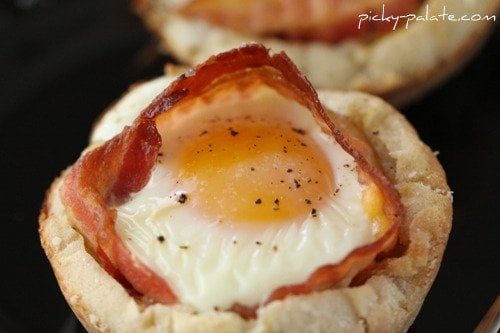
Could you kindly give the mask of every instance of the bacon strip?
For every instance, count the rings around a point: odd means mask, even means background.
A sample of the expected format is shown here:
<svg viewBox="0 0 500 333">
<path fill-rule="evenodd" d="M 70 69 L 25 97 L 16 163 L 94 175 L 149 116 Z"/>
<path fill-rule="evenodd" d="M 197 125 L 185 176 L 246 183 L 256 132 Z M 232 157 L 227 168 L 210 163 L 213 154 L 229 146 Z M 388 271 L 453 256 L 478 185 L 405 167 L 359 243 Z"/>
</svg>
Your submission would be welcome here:
<svg viewBox="0 0 500 333">
<path fill-rule="evenodd" d="M 74 215 L 78 228 L 88 241 L 107 271 L 121 282 L 128 283 L 138 292 L 157 302 L 174 303 L 177 299 L 167 282 L 135 259 L 118 236 L 114 226 L 116 215 L 115 206 L 126 201 L 131 194 L 142 189 L 149 179 L 162 143 L 157 128 L 163 114 L 174 112 L 176 107 L 202 96 L 210 96 L 226 84 L 244 85 L 253 82 L 256 78 L 308 108 L 323 126 L 323 130 L 331 132 L 342 147 L 356 159 L 362 176 L 377 184 L 385 198 L 384 211 L 392 223 L 388 231 L 375 242 L 355 250 L 340 263 L 319 268 L 302 284 L 282 287 L 274 291 L 266 302 L 281 299 L 291 294 L 301 294 L 332 287 L 342 280 L 351 269 L 360 263 L 373 261 L 378 254 L 389 249 L 396 243 L 398 227 L 404 211 L 398 193 L 380 171 L 371 165 L 359 150 L 356 143 L 333 122 L 326 113 L 311 85 L 284 53 L 270 56 L 267 49 L 260 45 L 253 44 L 214 56 L 193 70 L 181 76 L 160 94 L 141 114 L 132 125 L 106 143 L 83 156 L 70 170 L 64 180 L 63 199 Z M 232 309 L 247 318 L 255 317 L 255 308 L 235 304 Z"/>
<path fill-rule="evenodd" d="M 116 212 L 112 207 L 126 200 L 131 193 L 139 191 L 148 181 L 161 144 L 161 138 L 158 133 L 154 121 L 139 119 L 131 127 L 125 128 L 123 132 L 101 146 L 84 155 L 70 170 L 65 179 L 62 191 L 63 199 L 70 209 L 77 221 L 77 226 L 95 251 L 103 266 L 110 274 L 122 283 L 129 282 L 138 292 L 146 294 L 151 298 L 175 303 L 176 299 L 166 281 L 162 280 L 149 269 L 140 263 L 134 261 L 130 252 L 125 248 L 114 227 Z"/>
<path fill-rule="evenodd" d="M 394 20 L 386 19 L 392 16 L 396 17 L 409 14 L 421 4 L 423 0 L 288 0 L 192 0 L 178 10 L 180 14 L 186 17 L 204 20 L 212 24 L 231 28 L 237 31 L 267 36 L 275 36 L 303 40 L 315 40 L 333 43 L 348 38 L 358 38 L 373 32 L 387 31 L 394 28 Z M 363 14 L 378 18 L 378 21 L 369 21 Z"/>
</svg>

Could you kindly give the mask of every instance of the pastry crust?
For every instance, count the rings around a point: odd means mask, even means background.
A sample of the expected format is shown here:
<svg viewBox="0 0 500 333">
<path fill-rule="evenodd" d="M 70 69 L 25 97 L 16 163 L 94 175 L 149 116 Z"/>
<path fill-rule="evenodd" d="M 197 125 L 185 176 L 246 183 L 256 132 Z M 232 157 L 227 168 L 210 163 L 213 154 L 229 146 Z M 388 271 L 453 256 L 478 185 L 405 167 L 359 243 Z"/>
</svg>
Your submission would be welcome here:
<svg viewBox="0 0 500 333">
<path fill-rule="evenodd" d="M 478 15 L 482 18 L 494 15 L 500 11 L 500 0 L 427 0 L 415 14 L 423 16 L 426 20 L 409 22 L 408 28 L 402 27 L 369 41 L 355 39 L 332 44 L 310 41 L 296 41 L 239 33 L 233 30 L 186 18 L 175 13 L 175 9 L 190 0 L 167 1 L 163 0 L 135 0 L 135 9 L 143 18 L 147 25 L 159 38 L 163 50 L 174 55 L 179 60 L 191 65 L 198 63 L 212 55 L 236 47 L 251 41 L 263 44 L 276 52 L 284 50 L 317 89 L 359 90 L 380 96 L 394 104 L 400 105 L 413 100 L 443 81 L 466 63 L 478 50 L 495 25 L 493 20 L 469 21 L 453 21 L 448 19 L 432 20 L 427 18 L 445 13 L 458 17 Z"/>
<path fill-rule="evenodd" d="M 400 256 L 381 260 L 370 273 L 370 278 L 360 286 L 330 290 L 299 296 L 290 296 L 281 301 L 275 301 L 258 310 L 257 319 L 246 321 L 233 312 L 216 312 L 196 313 L 191 307 L 180 305 L 147 304 L 133 297 L 100 266 L 86 246 L 83 237 L 74 229 L 71 214 L 61 201 L 60 190 L 63 175 L 55 181 L 48 192 L 40 217 L 40 237 L 61 289 L 68 303 L 87 330 L 91 332 L 363 332 L 405 332 L 413 322 L 438 271 L 451 226 L 452 212 L 452 199 L 444 172 L 432 151 L 420 141 L 415 131 L 402 115 L 379 98 L 360 93 L 320 91 L 319 96 L 326 109 L 348 116 L 364 133 L 376 152 L 386 174 L 399 192 L 406 209 L 406 216 L 400 231 Z M 118 133 L 173 77 L 165 76 L 135 86 L 105 113 L 94 129 L 90 146 L 96 145 Z M 103 118 L 117 126 L 103 128 Z"/>
</svg>

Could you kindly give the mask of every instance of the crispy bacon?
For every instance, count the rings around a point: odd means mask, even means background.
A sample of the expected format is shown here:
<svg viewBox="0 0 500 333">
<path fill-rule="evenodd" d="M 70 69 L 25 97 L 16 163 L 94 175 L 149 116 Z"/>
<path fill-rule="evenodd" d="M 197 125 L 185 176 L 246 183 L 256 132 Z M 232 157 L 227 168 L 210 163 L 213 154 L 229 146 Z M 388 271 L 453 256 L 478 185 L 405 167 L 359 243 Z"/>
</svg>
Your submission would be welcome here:
<svg viewBox="0 0 500 333">
<path fill-rule="evenodd" d="M 162 143 L 157 127 L 165 112 L 175 112 L 175 108 L 200 96 L 207 96 L 221 90 L 228 84 L 249 85 L 256 82 L 267 84 L 286 96 L 295 100 L 308 108 L 323 126 L 324 130 L 332 133 L 341 146 L 357 160 L 362 177 L 376 183 L 385 197 L 384 211 L 392 223 L 387 232 L 379 240 L 355 250 L 339 264 L 321 266 L 303 284 L 281 287 L 274 291 L 265 303 L 294 294 L 301 294 L 333 287 L 347 275 L 351 269 L 362 263 L 370 263 L 380 253 L 392 247 L 397 239 L 397 231 L 403 212 L 398 193 L 380 171 L 369 163 L 361 151 L 357 149 L 359 142 L 354 141 L 327 115 L 311 85 L 284 53 L 270 56 L 268 50 L 260 45 L 253 44 L 214 56 L 193 70 L 181 76 L 167 88 L 144 110 L 131 126 L 101 146 L 85 154 L 70 170 L 64 180 L 63 199 L 74 215 L 78 228 L 95 251 L 104 268 L 119 281 L 125 280 L 138 292 L 157 302 L 174 303 L 177 299 L 167 282 L 133 257 L 117 234 L 115 228 L 116 206 L 125 201 L 133 193 L 142 189 L 149 179 Z M 232 309 L 248 319 L 255 316 L 256 307 L 247 307 L 235 304 Z"/>
<path fill-rule="evenodd" d="M 370 21 L 359 25 L 360 15 L 364 14 L 379 18 L 409 14 L 419 6 L 423 0 L 283 0 L 194 0 L 189 2 L 179 10 L 179 14 L 192 18 L 201 19 L 216 25 L 228 27 L 238 31 L 268 36 L 276 36 L 294 39 L 309 40 L 318 40 L 328 42 L 337 42 L 346 38 L 363 36 L 370 32 L 386 31 L 393 28 L 394 21 L 384 20 Z"/>
<path fill-rule="evenodd" d="M 145 266 L 140 263 L 134 261 L 129 250 L 125 248 L 114 227 L 116 212 L 113 206 L 125 201 L 131 193 L 139 191 L 148 181 L 162 143 L 153 120 L 138 119 L 131 127 L 125 128 L 123 132 L 99 147 L 86 154 L 71 168 L 64 181 L 63 192 L 63 199 L 70 208 L 77 221 L 77 226 L 90 244 L 103 266 L 112 276 L 125 285 L 129 283 L 139 292 L 158 300 L 173 302 L 177 301 L 167 283 Z"/>
</svg>

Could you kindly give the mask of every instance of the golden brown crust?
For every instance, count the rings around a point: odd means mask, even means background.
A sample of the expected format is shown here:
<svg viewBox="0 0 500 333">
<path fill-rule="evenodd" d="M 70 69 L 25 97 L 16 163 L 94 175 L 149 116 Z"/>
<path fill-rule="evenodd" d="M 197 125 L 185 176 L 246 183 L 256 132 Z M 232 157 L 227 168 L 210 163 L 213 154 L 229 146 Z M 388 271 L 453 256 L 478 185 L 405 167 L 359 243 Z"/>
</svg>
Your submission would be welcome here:
<svg viewBox="0 0 500 333">
<path fill-rule="evenodd" d="M 147 306 L 129 295 L 125 289 L 105 272 L 86 250 L 83 238 L 72 227 L 72 217 L 62 204 L 59 196 L 60 178 L 55 181 L 48 193 L 40 218 L 40 238 L 67 302 L 88 330 L 99 332 L 300 332 L 308 331 L 325 332 L 405 332 L 414 320 L 437 273 L 450 231 L 452 213 L 451 196 L 443 170 L 432 151 L 420 141 L 415 131 L 402 115 L 380 99 L 361 93 L 347 93 L 320 91 L 320 99 L 328 109 L 348 116 L 365 134 L 376 151 L 386 174 L 395 185 L 407 210 L 407 215 L 401 229 L 402 255 L 396 258 L 388 258 L 380 262 L 371 273 L 371 277 L 361 286 L 320 292 L 303 296 L 291 296 L 282 301 L 275 301 L 259 310 L 257 320 L 245 321 L 232 312 L 211 312 L 196 314 L 191 308 L 182 305 L 168 306 L 157 304 Z M 143 107 L 139 101 L 147 99 L 142 96 L 161 82 L 169 82 L 167 77 L 137 86 L 122 98 L 107 114 L 117 113 L 114 122 L 124 121 L 127 112 L 137 114 Z M 106 138 L 94 134 L 92 143 L 97 143 Z M 119 131 L 121 127 L 118 123 L 114 131 Z M 97 123 L 97 131 L 104 125 Z M 120 103 L 125 100 L 135 103 Z"/>
<path fill-rule="evenodd" d="M 395 104 L 401 105 L 415 99 L 443 81 L 466 63 L 478 50 L 495 25 L 494 21 L 488 20 L 460 22 L 444 19 L 437 21 L 428 20 L 417 22 L 409 22 L 408 29 L 401 27 L 396 31 L 370 41 L 350 40 L 334 44 L 311 42 L 289 41 L 240 33 L 232 30 L 185 18 L 175 13 L 176 8 L 190 1 L 143 0 L 135 2 L 135 8 L 146 24 L 161 42 L 164 51 L 172 54 L 178 59 L 191 65 L 198 63 L 209 56 L 251 41 L 261 43 L 276 51 L 284 50 L 307 76 L 316 88 L 325 89 L 358 90 L 381 96 Z M 481 17 L 494 15 L 500 11 L 500 0 L 427 0 L 415 14 L 429 17 L 445 13 L 460 17 L 466 13 L 469 17 L 478 13 Z M 426 4 L 429 4 L 429 15 L 426 14 Z"/>
</svg>

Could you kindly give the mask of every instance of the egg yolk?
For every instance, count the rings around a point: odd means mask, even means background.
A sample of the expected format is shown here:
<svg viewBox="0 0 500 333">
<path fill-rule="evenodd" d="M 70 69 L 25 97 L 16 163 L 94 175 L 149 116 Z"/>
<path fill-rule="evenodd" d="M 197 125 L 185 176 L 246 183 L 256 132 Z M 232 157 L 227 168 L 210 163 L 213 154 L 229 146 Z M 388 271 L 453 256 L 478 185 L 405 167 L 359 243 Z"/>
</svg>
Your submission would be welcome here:
<svg viewBox="0 0 500 333">
<path fill-rule="evenodd" d="M 384 205 L 384 197 L 382 193 L 378 187 L 374 183 L 370 183 L 370 185 L 363 191 L 362 198 L 362 204 L 365 211 L 368 216 L 373 223 L 373 232 L 376 239 L 382 236 L 387 231 L 391 224 L 390 220 L 388 218 L 383 209 Z"/>
<path fill-rule="evenodd" d="M 180 149 L 178 164 L 178 178 L 181 182 L 189 183 L 193 189 L 189 194 L 189 204 L 221 222 L 252 223 L 272 223 L 288 221 L 300 221 L 311 215 L 315 218 L 318 209 L 331 194 L 334 187 L 332 168 L 324 153 L 316 142 L 312 140 L 304 130 L 271 122 L 245 120 L 236 123 L 226 122 L 203 130 Z"/>
</svg>

